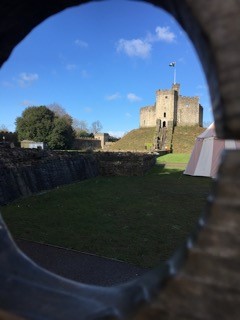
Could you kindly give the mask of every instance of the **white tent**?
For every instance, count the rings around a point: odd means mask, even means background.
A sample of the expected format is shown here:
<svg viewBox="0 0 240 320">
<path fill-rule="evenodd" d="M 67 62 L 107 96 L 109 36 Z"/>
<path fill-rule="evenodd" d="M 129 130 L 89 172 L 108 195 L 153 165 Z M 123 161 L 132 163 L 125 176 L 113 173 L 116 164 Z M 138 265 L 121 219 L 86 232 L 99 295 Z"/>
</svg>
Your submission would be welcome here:
<svg viewBox="0 0 240 320">
<path fill-rule="evenodd" d="M 184 173 L 189 175 L 198 176 L 215 177 L 216 175 L 219 164 L 221 158 L 221 154 L 224 149 L 240 149 L 240 141 L 230 140 L 226 140 L 218 139 L 216 136 L 214 123 L 212 123 L 204 132 L 197 137 L 191 156 Z"/>
</svg>

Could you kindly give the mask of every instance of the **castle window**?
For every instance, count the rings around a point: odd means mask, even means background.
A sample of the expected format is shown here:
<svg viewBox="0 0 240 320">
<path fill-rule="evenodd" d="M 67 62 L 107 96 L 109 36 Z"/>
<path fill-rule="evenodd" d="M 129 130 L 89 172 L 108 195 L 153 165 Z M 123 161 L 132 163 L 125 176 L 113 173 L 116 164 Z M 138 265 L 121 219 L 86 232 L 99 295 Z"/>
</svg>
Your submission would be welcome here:
<svg viewBox="0 0 240 320">
<path fill-rule="evenodd" d="M 169 96 L 165 96 L 165 99 L 169 98 L 167 97 Z"/>
<path fill-rule="evenodd" d="M 166 112 L 164 112 L 164 117 L 166 117 Z"/>
</svg>

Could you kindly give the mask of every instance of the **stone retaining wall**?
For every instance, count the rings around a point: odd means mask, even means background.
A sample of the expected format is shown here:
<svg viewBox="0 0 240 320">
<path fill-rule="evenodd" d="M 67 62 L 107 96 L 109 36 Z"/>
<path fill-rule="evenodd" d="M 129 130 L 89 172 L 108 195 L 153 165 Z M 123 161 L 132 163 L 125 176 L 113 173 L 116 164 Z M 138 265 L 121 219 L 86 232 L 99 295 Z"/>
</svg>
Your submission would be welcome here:
<svg viewBox="0 0 240 320">
<path fill-rule="evenodd" d="M 17 198 L 34 194 L 44 190 L 52 189 L 58 186 L 93 177 L 99 175 L 99 169 L 95 158 L 91 155 L 82 155 L 78 153 L 58 153 L 34 150 L 29 150 L 13 149 L 9 149 L 5 150 L 0 150 L 0 205 L 8 203 Z"/>
<path fill-rule="evenodd" d="M 99 152 L 95 153 L 63 152 L 56 152 L 44 150 L 28 149 L 0 149 L 0 205 L 6 204 L 20 197 L 27 196 L 46 190 L 52 189 L 58 186 L 98 176 L 98 175 L 127 176 L 142 175 L 154 165 L 156 156 L 144 154 L 122 153 Z"/>
<path fill-rule="evenodd" d="M 97 139 L 87 138 L 78 138 L 76 139 L 75 139 L 73 144 L 72 149 L 79 150 L 86 150 L 90 149 L 94 150 L 97 149 L 101 149 L 101 141 Z"/>
<path fill-rule="evenodd" d="M 143 175 L 152 167 L 153 167 L 156 162 L 156 156 L 151 154 L 141 153 L 135 153 L 127 152 L 123 153 L 111 152 L 100 152 L 95 154 L 98 161 L 99 170 L 101 175 L 106 176 L 139 176 Z"/>
</svg>

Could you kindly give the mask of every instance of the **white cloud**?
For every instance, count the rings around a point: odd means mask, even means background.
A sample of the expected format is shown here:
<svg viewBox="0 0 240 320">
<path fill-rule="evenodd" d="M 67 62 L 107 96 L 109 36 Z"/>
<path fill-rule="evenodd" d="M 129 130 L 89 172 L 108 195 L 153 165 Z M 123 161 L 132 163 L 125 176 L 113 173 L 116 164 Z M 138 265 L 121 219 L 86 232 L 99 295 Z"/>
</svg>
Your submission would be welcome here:
<svg viewBox="0 0 240 320">
<path fill-rule="evenodd" d="M 22 72 L 24 73 L 19 74 L 19 76 L 17 80 L 19 86 L 22 87 L 26 87 L 31 85 L 31 84 L 39 79 L 39 77 L 37 73 L 28 73 Z"/>
<path fill-rule="evenodd" d="M 131 102 L 137 102 L 142 100 L 143 99 L 139 97 L 133 93 L 128 93 L 127 95 L 127 99 Z"/>
<path fill-rule="evenodd" d="M 163 27 L 157 26 L 154 34 L 150 33 L 149 32 L 145 38 L 130 39 L 132 40 L 122 39 L 118 40 L 116 47 L 117 52 L 122 52 L 131 57 L 139 57 L 145 59 L 149 57 L 152 50 L 152 45 L 153 43 L 161 41 L 169 43 L 174 42 L 176 38 L 176 35 L 171 31 L 169 26 Z"/>
<path fill-rule="evenodd" d="M 84 41 L 78 39 L 77 38 L 74 42 L 76 46 L 83 48 L 88 48 L 88 43 Z"/>
<path fill-rule="evenodd" d="M 148 57 L 149 57 L 152 47 L 152 46 L 148 41 L 139 39 L 125 40 L 127 39 L 120 39 L 117 44 L 117 50 L 118 52 L 122 52 L 131 57 L 139 57 L 144 59 Z"/>
<path fill-rule="evenodd" d="M 75 64 L 67 64 L 66 66 L 66 70 L 71 71 L 76 70 L 77 69 L 77 65 Z"/>
<path fill-rule="evenodd" d="M 167 27 L 163 27 L 157 26 L 155 30 L 156 34 L 158 40 L 162 41 L 169 42 L 169 43 L 174 41 L 176 37 L 174 33 L 169 30 L 171 28 Z"/>
<path fill-rule="evenodd" d="M 117 92 L 111 95 L 106 96 L 106 98 L 105 99 L 109 101 L 117 100 L 121 98 L 121 97 L 120 93 Z"/>
</svg>

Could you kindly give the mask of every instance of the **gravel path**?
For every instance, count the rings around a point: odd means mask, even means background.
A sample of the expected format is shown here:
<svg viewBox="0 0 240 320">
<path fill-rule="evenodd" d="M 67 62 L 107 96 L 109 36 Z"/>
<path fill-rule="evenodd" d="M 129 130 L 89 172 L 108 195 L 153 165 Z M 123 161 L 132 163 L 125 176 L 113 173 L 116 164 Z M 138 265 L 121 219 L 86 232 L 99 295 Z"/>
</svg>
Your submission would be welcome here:
<svg viewBox="0 0 240 320">
<path fill-rule="evenodd" d="M 103 286 L 113 286 L 125 282 L 138 276 L 146 272 L 148 270 L 131 264 L 116 260 L 79 252 L 74 250 L 23 240 L 17 240 L 16 242 L 20 249 L 34 261 L 46 269 L 57 274 L 70 279 L 84 283 L 89 284 Z"/>
</svg>

